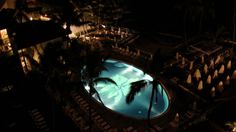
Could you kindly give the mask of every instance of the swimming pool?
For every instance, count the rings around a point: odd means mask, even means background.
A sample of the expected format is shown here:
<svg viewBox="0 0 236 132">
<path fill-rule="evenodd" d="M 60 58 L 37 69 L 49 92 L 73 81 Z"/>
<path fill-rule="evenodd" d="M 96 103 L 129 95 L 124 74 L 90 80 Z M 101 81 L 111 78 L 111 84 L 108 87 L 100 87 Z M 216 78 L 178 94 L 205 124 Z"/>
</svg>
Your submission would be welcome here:
<svg viewBox="0 0 236 132">
<path fill-rule="evenodd" d="M 149 87 L 144 89 L 141 92 L 136 95 L 134 100 L 132 103 L 128 104 L 126 102 L 126 97 L 129 92 L 130 88 L 130 83 L 136 81 L 143 79 L 151 80 L 152 82 L 153 78 L 149 75 L 143 73 L 143 71 L 133 66 L 123 62 L 115 60 L 106 60 L 105 65 L 105 67 L 109 70 L 105 71 L 102 71 L 100 77 L 108 77 L 112 79 L 116 82 L 118 86 L 114 85 L 115 84 L 103 83 L 98 83 L 95 87 L 99 94 L 105 106 L 110 109 L 123 115 L 130 117 L 141 119 L 146 119 L 148 111 L 151 94 L 152 88 L 151 84 L 146 86 Z M 157 117 L 166 111 L 169 105 L 169 101 L 168 96 L 165 90 L 165 88 L 162 94 L 161 92 L 163 88 L 164 87 L 160 84 L 158 84 L 158 89 L 157 94 L 158 98 L 158 102 L 154 101 L 151 113 L 151 118 Z M 97 100 L 99 103 L 99 101 L 96 95 L 92 97 Z M 89 88 L 87 85 L 86 87 L 87 91 Z"/>
</svg>

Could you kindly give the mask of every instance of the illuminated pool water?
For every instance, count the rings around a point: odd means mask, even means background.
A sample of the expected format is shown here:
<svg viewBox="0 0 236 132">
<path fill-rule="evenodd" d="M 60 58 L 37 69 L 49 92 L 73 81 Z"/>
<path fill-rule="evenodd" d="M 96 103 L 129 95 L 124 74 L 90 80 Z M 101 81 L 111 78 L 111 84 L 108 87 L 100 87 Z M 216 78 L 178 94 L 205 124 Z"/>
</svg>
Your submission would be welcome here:
<svg viewBox="0 0 236 132">
<path fill-rule="evenodd" d="M 117 83 L 118 87 L 117 86 L 113 84 L 103 83 L 99 83 L 96 85 L 96 89 L 98 92 L 102 100 L 106 107 L 123 115 L 131 117 L 140 119 L 144 119 L 147 118 L 147 113 L 148 111 L 151 94 L 151 84 L 146 87 L 148 88 L 146 88 L 136 95 L 134 100 L 132 103 L 128 104 L 126 102 L 126 96 L 128 93 L 130 89 L 129 87 L 131 82 L 137 81 L 142 79 L 153 80 L 153 78 L 149 75 L 145 74 L 139 69 L 130 65 L 119 61 L 113 60 L 107 60 L 105 64 L 105 67 L 109 70 L 105 71 L 102 71 L 100 77 L 108 77 L 112 79 Z M 161 92 L 163 87 L 161 84 L 158 84 L 158 89 L 157 94 L 158 98 L 158 102 L 154 101 L 151 113 L 152 118 L 162 114 L 162 113 L 166 111 L 169 105 L 169 102 L 167 94 L 164 89 L 163 93 Z M 95 94 L 93 97 L 99 102 Z M 88 86 L 87 89 L 88 91 Z"/>
</svg>

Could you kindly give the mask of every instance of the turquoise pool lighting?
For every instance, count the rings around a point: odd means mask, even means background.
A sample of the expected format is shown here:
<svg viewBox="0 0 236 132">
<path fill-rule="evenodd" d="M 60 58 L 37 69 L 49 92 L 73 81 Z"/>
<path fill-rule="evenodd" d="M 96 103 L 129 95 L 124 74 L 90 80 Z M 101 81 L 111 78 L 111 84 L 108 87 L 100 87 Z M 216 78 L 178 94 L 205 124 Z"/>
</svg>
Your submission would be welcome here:
<svg viewBox="0 0 236 132">
<path fill-rule="evenodd" d="M 108 77 L 112 79 L 117 83 L 118 87 L 116 85 L 107 83 L 99 83 L 96 85 L 96 89 L 98 92 L 102 100 L 106 107 L 110 109 L 123 115 L 131 117 L 140 119 L 144 119 L 147 118 L 147 113 L 148 111 L 151 94 L 151 90 L 152 88 L 151 84 L 147 86 L 148 88 L 143 89 L 141 92 L 136 95 L 134 100 L 131 104 L 127 104 L 126 101 L 126 97 L 129 92 L 130 88 L 130 83 L 136 81 L 143 79 L 152 80 L 154 79 L 149 75 L 143 73 L 143 71 L 133 66 L 120 61 L 114 60 L 107 60 L 105 64 L 105 67 L 109 70 L 105 71 L 102 71 L 100 77 Z M 158 98 L 158 102 L 154 101 L 151 113 L 152 118 L 156 117 L 160 115 L 166 111 L 169 105 L 169 100 L 167 94 L 165 90 L 163 90 L 163 93 L 161 92 L 163 88 L 162 84 L 158 84 L 158 89 L 157 94 Z M 99 102 L 95 94 L 93 97 Z M 89 89 L 87 85 L 87 90 Z"/>
</svg>

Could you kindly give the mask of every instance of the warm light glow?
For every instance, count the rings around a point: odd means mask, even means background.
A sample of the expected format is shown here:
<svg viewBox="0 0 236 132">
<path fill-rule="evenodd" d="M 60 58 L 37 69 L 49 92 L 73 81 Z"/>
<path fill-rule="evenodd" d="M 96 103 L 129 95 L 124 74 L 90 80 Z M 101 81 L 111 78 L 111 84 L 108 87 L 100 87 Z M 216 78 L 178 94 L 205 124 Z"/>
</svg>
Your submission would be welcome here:
<svg viewBox="0 0 236 132">
<path fill-rule="evenodd" d="M 64 23 L 62 27 L 65 29 L 66 29 L 67 25 L 66 27 L 66 23 Z"/>
<path fill-rule="evenodd" d="M 232 132 L 236 132 L 236 125 L 232 130 Z"/>
<path fill-rule="evenodd" d="M 106 26 L 104 25 L 100 25 L 104 28 L 106 28 Z"/>
<path fill-rule="evenodd" d="M 192 83 L 192 77 L 190 73 L 187 78 L 187 83 L 190 84 Z"/>
<path fill-rule="evenodd" d="M 40 20 L 45 21 L 50 21 L 52 19 L 46 16 L 48 15 L 46 15 L 44 16 L 40 15 Z"/>
<path fill-rule="evenodd" d="M 69 38 L 73 39 L 71 38 L 77 38 L 77 37 L 74 33 L 70 33 L 72 34 L 69 34 Z"/>
<path fill-rule="evenodd" d="M 203 81 L 201 80 L 198 85 L 198 89 L 197 87 L 198 90 L 203 90 Z"/>
<path fill-rule="evenodd" d="M 12 55 L 13 53 L 10 41 L 8 34 L 7 29 L 3 29 L 1 30 L 0 31 L 0 40 L 2 43 L 2 45 L 0 45 L 0 52 L 4 52 L 9 54 L 7 55 Z"/>
</svg>

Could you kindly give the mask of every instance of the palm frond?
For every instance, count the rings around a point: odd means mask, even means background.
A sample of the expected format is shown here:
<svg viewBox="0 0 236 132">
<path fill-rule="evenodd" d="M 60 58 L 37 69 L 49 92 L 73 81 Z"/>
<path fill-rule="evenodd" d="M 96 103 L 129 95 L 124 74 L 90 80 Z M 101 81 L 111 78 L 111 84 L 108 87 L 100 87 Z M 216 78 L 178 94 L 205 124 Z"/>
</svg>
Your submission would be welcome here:
<svg viewBox="0 0 236 132">
<path fill-rule="evenodd" d="M 104 107 L 105 106 L 99 94 L 96 89 L 94 89 L 97 97 L 98 97 L 98 99 L 101 103 Z"/>
<path fill-rule="evenodd" d="M 93 74 L 96 74 L 101 75 L 99 74 L 103 71 L 108 71 L 108 69 L 103 65 L 101 65 L 96 67 L 91 71 L 95 73 Z"/>
<path fill-rule="evenodd" d="M 148 82 L 145 80 L 138 80 L 140 81 L 132 82 L 130 87 L 130 91 L 127 96 L 126 99 L 126 103 L 129 104 L 134 100 L 135 95 L 141 91 L 141 89 L 145 88 L 145 86 L 146 86 Z"/>
<path fill-rule="evenodd" d="M 89 87 L 89 93 L 90 91 L 91 95 L 94 95 L 96 93 L 96 89 L 93 87 Z"/>
<path fill-rule="evenodd" d="M 110 83 L 111 83 L 117 86 L 117 83 L 113 80 L 109 78 L 102 77 L 96 78 L 92 81 L 96 84 L 99 82 Z"/>
<path fill-rule="evenodd" d="M 134 100 L 134 98 L 135 94 L 133 94 L 130 92 L 129 92 L 126 98 L 126 103 L 129 104 Z"/>
<path fill-rule="evenodd" d="M 147 80 L 139 80 L 137 81 L 129 83 L 132 85 L 130 86 L 135 86 L 140 85 L 144 83 L 147 83 Z"/>
</svg>

